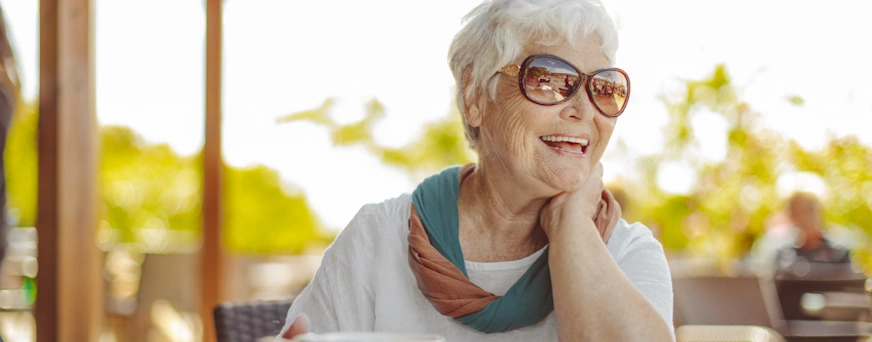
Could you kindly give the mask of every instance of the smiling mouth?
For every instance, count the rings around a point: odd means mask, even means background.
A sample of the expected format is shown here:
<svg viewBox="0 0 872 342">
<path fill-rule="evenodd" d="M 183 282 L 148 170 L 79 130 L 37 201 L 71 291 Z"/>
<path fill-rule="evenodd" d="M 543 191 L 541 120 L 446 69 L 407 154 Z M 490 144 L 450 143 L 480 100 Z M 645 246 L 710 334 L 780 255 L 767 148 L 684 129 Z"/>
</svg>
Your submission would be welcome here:
<svg viewBox="0 0 872 342">
<path fill-rule="evenodd" d="M 560 136 L 554 136 L 550 135 L 540 137 L 540 140 L 550 147 L 557 150 L 567 152 L 574 154 L 585 154 L 589 145 L 589 140 L 584 138 L 579 138 Z"/>
</svg>

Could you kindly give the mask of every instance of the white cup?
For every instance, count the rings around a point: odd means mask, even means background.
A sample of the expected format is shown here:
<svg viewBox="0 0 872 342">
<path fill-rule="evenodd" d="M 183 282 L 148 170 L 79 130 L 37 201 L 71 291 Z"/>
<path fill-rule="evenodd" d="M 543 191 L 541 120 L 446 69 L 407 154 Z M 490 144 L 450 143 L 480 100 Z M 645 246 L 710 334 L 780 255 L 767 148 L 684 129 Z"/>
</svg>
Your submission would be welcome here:
<svg viewBox="0 0 872 342">
<path fill-rule="evenodd" d="M 446 342 L 444 337 L 437 335 L 415 334 L 390 333 L 372 332 L 341 332 L 339 333 L 330 333 L 321 335 L 312 333 L 308 333 L 296 336 L 289 342 Z"/>
</svg>

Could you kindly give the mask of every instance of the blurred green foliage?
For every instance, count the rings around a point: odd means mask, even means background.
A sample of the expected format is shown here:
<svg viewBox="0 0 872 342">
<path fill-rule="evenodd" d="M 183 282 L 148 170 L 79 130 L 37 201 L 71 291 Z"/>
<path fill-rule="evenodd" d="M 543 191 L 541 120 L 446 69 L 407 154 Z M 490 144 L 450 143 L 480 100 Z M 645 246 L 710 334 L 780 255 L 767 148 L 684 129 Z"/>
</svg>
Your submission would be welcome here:
<svg viewBox="0 0 872 342">
<path fill-rule="evenodd" d="M 759 113 L 754 112 L 738 95 L 723 65 L 719 65 L 709 77 L 702 80 L 686 82 L 684 96 L 671 101 L 663 98 L 671 116 L 666 131 L 667 144 L 665 153 L 637 162 L 642 177 L 636 181 L 628 180 L 622 186 L 627 189 L 645 189 L 640 193 L 633 193 L 629 198 L 632 210 L 627 213 L 628 218 L 661 228 L 664 247 L 690 257 L 713 258 L 721 263 L 721 267 L 728 268 L 732 260 L 740 259 L 747 255 L 755 241 L 765 233 L 767 219 L 774 213 L 784 209 L 784 195 L 777 192 L 777 184 L 780 177 L 788 173 L 807 172 L 818 175 L 827 186 L 829 195 L 822 199 L 827 223 L 844 226 L 864 238 L 854 242 L 854 258 L 867 274 L 872 274 L 872 256 L 869 252 L 872 248 L 872 194 L 861 189 L 872 189 L 872 149 L 859 143 L 855 137 L 830 139 L 822 151 L 806 151 L 796 143 L 758 125 Z M 699 147 L 700 136 L 693 132 L 691 118 L 702 113 L 713 113 L 723 118 L 727 126 L 725 159 L 713 162 L 702 158 Z M 657 186 L 655 179 L 663 163 L 678 161 L 688 162 L 697 174 L 695 184 L 687 194 L 670 194 Z M 796 104 L 802 100 L 792 99 L 791 103 Z"/>
<path fill-rule="evenodd" d="M 831 139 L 822 151 L 805 151 L 796 143 L 758 125 L 759 113 L 754 112 L 736 91 L 725 66 L 720 65 L 706 78 L 686 81 L 684 92 L 662 97 L 669 114 L 669 121 L 664 131 L 667 143 L 662 154 L 630 160 L 637 175 L 621 175 L 614 187 L 623 189 L 628 195 L 628 210 L 624 214 L 628 220 L 642 222 L 658 232 L 667 252 L 672 255 L 716 260 L 724 271 L 735 265 L 734 261 L 747 256 L 754 242 L 765 233 L 767 219 L 784 207 L 784 194 L 779 194 L 776 187 L 779 177 L 792 172 L 808 172 L 818 175 L 828 187 L 831 195 L 823 199 L 827 222 L 849 228 L 863 238 L 852 249 L 855 260 L 867 274 L 872 274 L 872 169 L 872 150 L 852 137 Z M 309 121 L 330 129 L 335 146 L 363 145 L 386 164 L 402 168 L 416 179 L 450 165 L 474 162 L 475 156 L 466 145 L 460 115 L 454 110 L 447 118 L 427 124 L 420 138 L 401 148 L 390 148 L 377 144 L 372 135 L 373 124 L 384 116 L 384 107 L 375 100 L 370 103 L 365 117 L 361 121 L 345 125 L 338 124 L 330 115 L 332 100 L 328 99 L 320 108 L 279 118 L 280 122 Z M 715 114 L 726 123 L 726 155 L 723 160 L 711 161 L 701 156 L 700 137 L 693 129 L 692 119 L 701 113 Z M 696 175 L 696 181 L 687 193 L 678 194 L 666 192 L 656 183 L 664 164 L 672 162 L 687 163 Z M 786 100 L 798 106 L 805 102 L 801 97 L 793 96 Z M 617 153 L 626 153 L 629 147 L 619 140 Z"/>
<path fill-rule="evenodd" d="M 799 96 L 791 96 L 787 98 L 788 102 L 796 106 L 803 106 L 805 102 L 803 98 Z"/>
<path fill-rule="evenodd" d="M 111 233 L 103 232 L 103 237 L 112 237 L 100 242 L 105 245 L 120 243 L 139 243 L 145 251 L 158 252 L 164 249 L 196 245 L 196 241 L 178 242 L 182 236 L 190 240 L 196 239 L 201 228 L 201 171 L 196 159 L 179 156 L 165 144 L 155 145 L 148 144 L 127 127 L 107 126 L 100 129 L 101 154 L 99 161 L 99 180 L 101 229 L 111 229 Z M 174 230 L 173 238 L 165 238 L 159 234 L 167 230 Z M 177 234 L 185 230 L 190 234 Z M 166 244 L 174 245 L 163 248 Z"/>
<path fill-rule="evenodd" d="M 164 144 L 149 144 L 127 127 L 107 126 L 100 129 L 101 154 L 99 164 L 100 226 L 98 232 L 98 243 L 105 249 L 121 244 L 137 246 L 140 251 L 152 253 L 190 251 L 199 249 L 202 220 L 201 214 L 202 182 L 202 155 L 180 156 Z M 301 191 L 281 182 L 276 171 L 263 166 L 242 169 L 225 166 L 223 170 L 224 182 L 224 227 L 222 239 L 229 250 L 240 253 L 279 254 L 301 253 L 312 244 L 328 244 L 335 235 L 324 230 Z M 36 218 L 37 188 L 37 171 L 36 136 L 38 117 L 36 106 L 23 104 L 16 114 L 9 134 L 6 157 L 10 216 L 15 226 L 33 226 Z"/>
<path fill-rule="evenodd" d="M 377 143 L 372 135 L 373 125 L 385 116 L 384 106 L 375 98 L 366 105 L 365 117 L 359 121 L 344 125 L 340 125 L 331 117 L 330 112 L 334 101 L 328 98 L 319 108 L 289 115 L 278 119 L 280 123 L 306 121 L 325 126 L 330 132 L 335 146 L 362 145 L 373 154 L 380 157 L 383 163 L 403 169 L 416 178 L 427 176 L 448 166 L 468 163 L 476 161 L 476 155 L 467 145 L 460 115 L 456 109 L 445 118 L 425 125 L 419 139 L 399 148 L 386 147 Z"/>
<path fill-rule="evenodd" d="M 316 215 L 309 206 L 305 195 L 301 190 L 281 181 L 277 172 L 277 171 L 261 165 L 244 169 L 229 167 L 224 167 L 224 197 L 225 219 L 223 241 L 230 250 L 241 252 L 263 254 L 299 254 L 312 247 L 324 247 L 334 240 L 335 233 L 324 229 Z"/>
<path fill-rule="evenodd" d="M 7 138 L 7 143 L 4 156 L 7 190 L 7 204 L 11 226 L 34 226 L 36 215 L 38 170 L 37 161 L 37 153 L 36 134 L 38 121 L 35 106 L 27 103 L 21 103 L 16 109 Z"/>
</svg>

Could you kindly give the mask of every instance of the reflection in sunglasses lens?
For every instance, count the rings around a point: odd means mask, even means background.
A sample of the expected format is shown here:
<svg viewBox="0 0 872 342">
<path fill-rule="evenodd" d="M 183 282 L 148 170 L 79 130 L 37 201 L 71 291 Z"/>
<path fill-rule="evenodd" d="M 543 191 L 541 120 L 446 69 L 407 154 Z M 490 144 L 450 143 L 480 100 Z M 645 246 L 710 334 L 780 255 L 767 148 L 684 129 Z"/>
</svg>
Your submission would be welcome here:
<svg viewBox="0 0 872 342">
<path fill-rule="evenodd" d="M 563 101 L 574 94 L 579 85 L 579 75 L 574 68 L 561 61 L 550 58 L 538 58 L 529 62 L 525 71 L 524 84 L 526 94 L 529 99 L 541 104 L 554 104 Z"/>
<path fill-rule="evenodd" d="M 604 114 L 611 115 L 616 115 L 623 108 L 627 98 L 627 80 L 623 73 L 611 70 L 605 70 L 594 74 L 591 80 L 589 90 L 594 103 Z"/>
<path fill-rule="evenodd" d="M 579 71 L 572 66 L 558 59 L 547 57 L 536 57 L 525 63 L 523 74 L 523 88 L 525 96 L 531 101 L 545 105 L 561 103 L 575 94 L 584 81 Z M 600 70 L 593 74 L 587 85 L 590 98 L 599 111 L 608 116 L 614 116 L 621 113 L 626 104 L 629 90 L 629 81 L 624 73 L 614 70 Z"/>
</svg>

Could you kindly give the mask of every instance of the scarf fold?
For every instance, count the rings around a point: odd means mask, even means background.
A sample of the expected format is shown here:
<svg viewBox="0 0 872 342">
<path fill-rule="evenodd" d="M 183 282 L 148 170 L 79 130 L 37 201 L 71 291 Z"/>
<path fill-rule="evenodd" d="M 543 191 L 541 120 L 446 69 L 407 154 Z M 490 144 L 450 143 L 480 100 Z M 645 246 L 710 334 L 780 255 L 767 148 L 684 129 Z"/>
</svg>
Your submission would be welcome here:
<svg viewBox="0 0 872 342">
<path fill-rule="evenodd" d="M 459 217 L 457 205 L 460 183 L 473 172 L 475 164 L 468 164 L 461 167 L 451 167 L 424 180 L 412 193 L 413 201 L 411 207 L 409 243 L 409 262 L 420 290 L 437 311 L 479 331 L 489 333 L 508 331 L 535 324 L 543 319 L 553 311 L 553 302 L 547 249 L 502 297 L 481 289 L 469 280 L 459 240 Z M 603 191 L 594 221 L 602 236 L 609 236 L 621 216 L 620 208 L 608 189 Z"/>
</svg>

